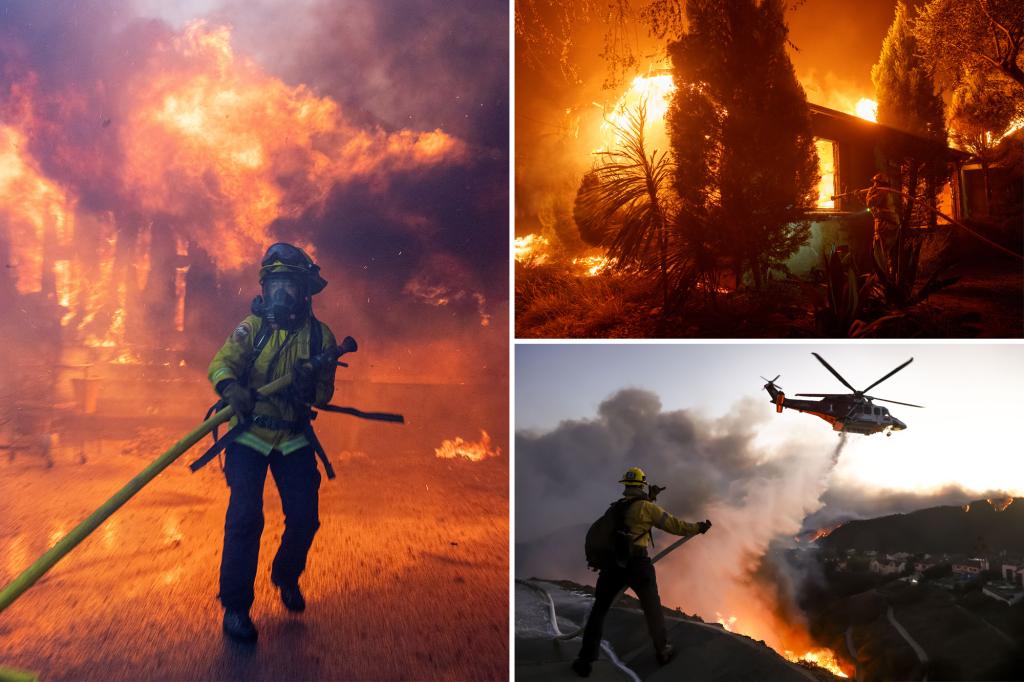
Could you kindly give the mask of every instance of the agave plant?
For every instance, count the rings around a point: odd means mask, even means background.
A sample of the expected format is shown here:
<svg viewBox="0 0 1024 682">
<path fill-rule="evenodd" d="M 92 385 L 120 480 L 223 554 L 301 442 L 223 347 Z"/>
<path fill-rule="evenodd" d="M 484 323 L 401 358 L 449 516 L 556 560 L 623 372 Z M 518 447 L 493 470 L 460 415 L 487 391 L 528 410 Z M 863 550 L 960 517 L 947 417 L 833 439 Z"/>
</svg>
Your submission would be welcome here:
<svg viewBox="0 0 1024 682">
<path fill-rule="evenodd" d="M 922 301 L 933 293 L 956 282 L 958 277 L 942 278 L 943 273 L 952 265 L 948 262 L 938 266 L 921 286 L 917 286 L 920 272 L 921 252 L 924 242 L 920 234 L 899 239 L 896 246 L 890 253 L 878 241 L 874 242 L 872 253 L 873 258 L 875 290 L 885 305 L 890 308 L 905 308 Z"/>
<path fill-rule="evenodd" d="M 868 277 L 864 277 L 862 282 L 855 269 L 852 258 L 847 250 L 838 248 L 834 244 L 823 257 L 825 302 L 817 311 L 816 318 L 819 331 L 823 336 L 844 337 L 857 335 L 864 323 L 859 319 L 873 281 Z"/>
</svg>

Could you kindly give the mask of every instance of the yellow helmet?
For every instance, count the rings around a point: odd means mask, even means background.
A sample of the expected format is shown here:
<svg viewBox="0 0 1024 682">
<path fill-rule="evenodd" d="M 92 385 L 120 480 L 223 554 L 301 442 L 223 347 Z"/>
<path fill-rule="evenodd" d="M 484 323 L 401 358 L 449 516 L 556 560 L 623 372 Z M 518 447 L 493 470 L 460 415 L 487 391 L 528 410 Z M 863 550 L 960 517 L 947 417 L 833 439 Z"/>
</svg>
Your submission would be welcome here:
<svg viewBox="0 0 1024 682">
<path fill-rule="evenodd" d="M 630 467 L 625 473 L 619 482 L 624 484 L 628 487 L 642 486 L 646 484 L 646 475 L 644 471 L 638 467 Z"/>
<path fill-rule="evenodd" d="M 261 268 L 259 272 L 259 280 L 261 285 L 269 275 L 294 275 L 302 277 L 306 280 L 309 295 L 314 295 L 323 290 L 327 283 L 319 274 L 320 269 L 306 253 L 303 249 L 287 243 L 276 243 L 269 248 L 261 263 Z"/>
</svg>

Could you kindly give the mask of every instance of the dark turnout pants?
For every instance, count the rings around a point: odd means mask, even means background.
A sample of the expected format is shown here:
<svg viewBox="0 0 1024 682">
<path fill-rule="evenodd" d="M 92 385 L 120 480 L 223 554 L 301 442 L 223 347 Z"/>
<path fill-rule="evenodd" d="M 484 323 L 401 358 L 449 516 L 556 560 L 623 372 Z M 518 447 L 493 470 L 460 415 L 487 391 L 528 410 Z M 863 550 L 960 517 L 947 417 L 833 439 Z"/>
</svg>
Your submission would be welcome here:
<svg viewBox="0 0 1024 682">
<path fill-rule="evenodd" d="M 644 555 L 631 557 L 624 568 L 616 566 L 601 570 L 597 579 L 595 601 L 585 627 L 579 658 L 586 661 L 593 661 L 597 659 L 601 640 L 604 620 L 617 594 L 622 588 L 627 586 L 633 590 L 641 604 L 656 652 L 661 652 L 667 642 L 666 628 L 658 591 L 655 571 L 650 557 Z"/>
<path fill-rule="evenodd" d="M 226 450 L 225 472 L 230 491 L 230 499 L 226 517 L 224 543 L 220 574 L 220 600 L 225 608 L 248 611 L 254 600 L 254 582 L 256 577 L 261 534 L 264 526 L 263 493 L 268 466 L 277 485 L 285 517 L 285 530 L 272 566 L 271 579 L 275 584 L 284 585 L 295 584 L 305 567 L 307 555 L 319 525 L 318 512 L 318 493 L 320 478 L 313 449 L 308 447 L 284 455 L 275 449 L 269 456 L 234 442 Z"/>
</svg>

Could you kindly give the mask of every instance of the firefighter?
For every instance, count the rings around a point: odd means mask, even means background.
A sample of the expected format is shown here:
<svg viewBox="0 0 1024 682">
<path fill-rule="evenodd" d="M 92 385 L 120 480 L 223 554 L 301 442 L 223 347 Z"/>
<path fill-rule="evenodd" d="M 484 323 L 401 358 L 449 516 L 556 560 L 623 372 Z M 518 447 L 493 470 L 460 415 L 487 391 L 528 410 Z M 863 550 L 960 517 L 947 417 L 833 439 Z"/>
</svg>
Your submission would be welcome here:
<svg viewBox="0 0 1024 682">
<path fill-rule="evenodd" d="M 646 474 L 639 467 L 631 467 L 619 482 L 625 486 L 620 502 L 627 505 L 623 521 L 629 535 L 628 557 L 623 561 L 611 564 L 600 569 L 595 590 L 595 600 L 584 630 L 582 645 L 578 656 L 571 668 L 582 677 L 589 676 L 593 662 L 598 656 L 604 620 L 617 593 L 626 586 L 633 590 L 641 604 L 659 664 L 663 665 L 669 662 L 675 652 L 667 640 L 666 628 L 657 586 L 655 570 L 647 549 L 653 544 L 651 529 L 655 527 L 672 534 L 684 536 L 706 533 L 711 526 L 711 521 L 691 523 L 676 518 L 648 499 Z"/>
<path fill-rule="evenodd" d="M 899 220 L 895 208 L 894 196 L 890 189 L 890 184 L 886 175 L 882 173 L 877 173 L 872 177 L 872 186 L 865 191 L 865 202 L 874 219 L 873 249 L 879 250 L 887 256 L 890 264 L 895 262 L 897 240 L 899 229 Z"/>
<path fill-rule="evenodd" d="M 255 642 L 258 633 L 248 613 L 254 600 L 254 584 L 263 525 L 263 490 L 268 467 L 278 488 L 285 518 L 285 530 L 272 565 L 271 578 L 286 609 L 293 612 L 303 612 L 306 603 L 298 584 L 318 525 L 318 491 L 321 478 L 316 463 L 309 422 L 309 404 L 322 405 L 329 402 L 334 390 L 335 366 L 316 372 L 303 361 L 336 343 L 332 331 L 312 314 L 312 297 L 327 285 L 318 268 L 303 250 L 285 242 L 270 246 L 258 272 L 263 294 L 253 300 L 252 313 L 238 325 L 210 363 L 208 375 L 218 395 L 251 425 L 227 447 L 224 471 L 230 490 L 220 571 L 220 599 L 224 610 L 223 631 L 238 641 Z M 256 388 L 292 372 L 294 382 L 287 392 L 257 400 Z"/>
</svg>

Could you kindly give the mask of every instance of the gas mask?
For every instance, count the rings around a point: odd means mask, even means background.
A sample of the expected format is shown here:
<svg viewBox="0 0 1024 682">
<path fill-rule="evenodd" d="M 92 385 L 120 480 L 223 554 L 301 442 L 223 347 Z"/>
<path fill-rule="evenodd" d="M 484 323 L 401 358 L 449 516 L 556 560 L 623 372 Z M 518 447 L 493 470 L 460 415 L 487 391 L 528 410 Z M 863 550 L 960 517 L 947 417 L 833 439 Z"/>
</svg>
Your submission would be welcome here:
<svg viewBox="0 0 1024 682">
<path fill-rule="evenodd" d="M 271 324 L 287 330 L 297 329 L 305 320 L 309 311 L 309 299 L 305 294 L 304 288 L 293 279 L 281 277 L 268 277 L 264 282 L 262 295 L 258 296 L 252 301 L 251 311 Z"/>
</svg>

